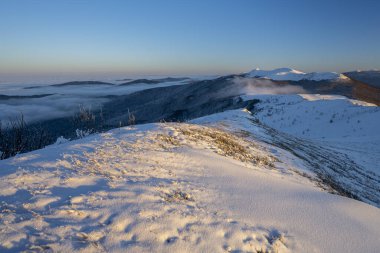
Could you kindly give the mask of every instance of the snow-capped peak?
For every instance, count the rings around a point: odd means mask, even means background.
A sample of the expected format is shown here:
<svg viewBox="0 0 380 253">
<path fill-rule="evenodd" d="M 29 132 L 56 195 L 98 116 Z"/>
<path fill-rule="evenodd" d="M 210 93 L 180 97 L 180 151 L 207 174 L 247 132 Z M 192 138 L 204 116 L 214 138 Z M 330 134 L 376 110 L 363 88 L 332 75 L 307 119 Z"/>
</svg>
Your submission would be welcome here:
<svg viewBox="0 0 380 253">
<path fill-rule="evenodd" d="M 249 77 L 263 78 L 267 79 L 283 81 L 287 80 L 289 81 L 312 80 L 312 81 L 331 80 L 347 79 L 347 77 L 341 74 L 334 72 L 315 72 L 307 73 L 297 70 L 289 68 L 279 68 L 272 70 L 261 70 L 257 68 L 246 74 Z"/>
</svg>

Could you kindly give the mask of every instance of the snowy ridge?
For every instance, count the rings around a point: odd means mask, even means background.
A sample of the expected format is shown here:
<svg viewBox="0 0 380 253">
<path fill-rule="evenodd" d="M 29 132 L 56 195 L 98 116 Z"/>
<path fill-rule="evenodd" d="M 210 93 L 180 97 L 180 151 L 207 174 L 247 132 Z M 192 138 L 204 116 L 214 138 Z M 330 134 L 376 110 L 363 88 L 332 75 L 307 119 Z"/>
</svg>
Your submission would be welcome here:
<svg viewBox="0 0 380 253">
<path fill-rule="evenodd" d="M 2 252 L 38 251 L 59 252 L 271 252 L 374 252 L 379 248 L 378 239 L 380 235 L 380 209 L 361 202 L 326 193 L 295 171 L 302 168 L 302 164 L 297 157 L 272 148 L 259 141 L 247 140 L 247 130 L 255 129 L 246 111 L 235 110 L 200 119 L 197 124 L 208 121 L 219 127 L 231 125 L 230 132 L 193 124 L 151 124 L 119 129 L 21 155 L 1 162 L 0 180 L 0 248 Z"/>
<path fill-rule="evenodd" d="M 248 77 L 257 78 L 262 78 L 281 81 L 292 81 L 309 80 L 313 81 L 332 80 L 347 80 L 348 78 L 342 74 L 334 72 L 317 72 L 305 73 L 301 71 L 289 68 L 280 68 L 272 70 L 261 70 L 257 68 L 246 74 Z"/>
</svg>

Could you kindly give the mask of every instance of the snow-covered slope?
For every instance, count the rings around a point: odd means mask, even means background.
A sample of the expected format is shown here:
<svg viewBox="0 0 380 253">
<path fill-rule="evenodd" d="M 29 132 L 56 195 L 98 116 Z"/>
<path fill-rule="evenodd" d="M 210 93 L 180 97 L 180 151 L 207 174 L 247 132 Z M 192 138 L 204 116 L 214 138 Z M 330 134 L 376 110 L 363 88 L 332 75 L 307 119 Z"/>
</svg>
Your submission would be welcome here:
<svg viewBox="0 0 380 253">
<path fill-rule="evenodd" d="M 293 135 L 297 137 L 318 140 L 347 140 L 358 139 L 362 141 L 372 140 L 380 136 L 379 130 L 380 120 L 380 107 L 372 104 L 360 101 L 348 99 L 342 96 L 305 94 L 303 95 L 271 95 L 249 96 L 243 96 L 244 99 L 256 98 L 261 101 L 256 107 L 255 117 L 264 123 L 276 129 Z"/>
<path fill-rule="evenodd" d="M 309 80 L 313 81 L 332 80 L 344 80 L 349 79 L 345 76 L 334 72 L 315 72 L 307 73 L 289 68 L 280 68 L 272 70 L 261 70 L 257 68 L 246 74 L 249 77 L 262 78 L 281 81 L 292 81 Z"/>
<path fill-rule="evenodd" d="M 106 133 L 28 153 L 0 162 L 0 252 L 39 251 L 70 252 L 261 252 L 267 250 L 271 252 L 376 252 L 380 245 L 380 209 L 364 203 L 324 192 L 307 178 L 299 175 L 304 165 L 297 157 L 249 137 L 246 130 L 259 129 L 252 124 L 250 113 L 236 110 L 199 119 L 198 123 L 207 122 L 223 129 L 232 123 L 231 133 L 213 128 L 190 124 L 154 124 L 118 129 Z"/>
<path fill-rule="evenodd" d="M 270 137 L 263 137 L 274 145 L 287 149 L 303 158 L 309 165 L 310 169 L 320 176 L 324 175 L 322 181 L 329 181 L 333 180 L 333 186 L 341 194 L 353 197 L 380 207 L 380 133 L 378 129 L 380 122 L 380 108 L 371 104 L 339 96 L 309 95 L 274 95 L 246 96 L 245 99 L 252 98 L 260 99 L 260 103 L 256 104 L 252 110 L 253 115 L 252 120 Z M 255 132 L 256 137 L 262 132 Z"/>
</svg>

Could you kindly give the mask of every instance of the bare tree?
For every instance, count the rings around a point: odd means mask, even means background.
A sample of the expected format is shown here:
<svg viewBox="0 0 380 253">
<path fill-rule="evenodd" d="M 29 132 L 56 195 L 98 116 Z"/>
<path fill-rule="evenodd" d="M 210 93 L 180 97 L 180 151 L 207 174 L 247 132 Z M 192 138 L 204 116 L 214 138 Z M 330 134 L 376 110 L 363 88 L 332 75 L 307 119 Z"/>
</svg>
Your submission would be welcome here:
<svg viewBox="0 0 380 253">
<path fill-rule="evenodd" d="M 135 119 L 136 121 L 134 114 L 130 112 L 129 108 L 128 107 L 128 125 L 135 125 Z"/>
</svg>

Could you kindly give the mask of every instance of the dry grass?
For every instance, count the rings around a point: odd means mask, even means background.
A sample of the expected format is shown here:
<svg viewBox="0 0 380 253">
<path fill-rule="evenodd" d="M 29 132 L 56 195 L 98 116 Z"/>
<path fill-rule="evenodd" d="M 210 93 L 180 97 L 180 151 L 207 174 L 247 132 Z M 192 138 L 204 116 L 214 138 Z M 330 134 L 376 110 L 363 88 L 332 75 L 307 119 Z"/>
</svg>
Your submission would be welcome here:
<svg viewBox="0 0 380 253">
<path fill-rule="evenodd" d="M 194 201 L 194 198 L 189 194 L 179 190 L 177 190 L 171 193 L 166 193 L 164 197 L 164 200 L 168 202 L 185 201 Z"/>
<path fill-rule="evenodd" d="M 186 136 L 191 140 L 197 142 L 201 141 L 205 141 L 216 146 L 217 148 L 217 153 L 224 156 L 228 156 L 243 162 L 251 162 L 255 164 L 265 165 L 267 166 L 274 167 L 273 161 L 270 157 L 254 155 L 251 150 L 250 146 L 254 147 L 254 145 L 239 139 L 238 137 L 226 132 L 217 129 L 211 128 L 207 128 L 191 127 L 183 127 L 176 129 L 181 133 Z"/>
<path fill-rule="evenodd" d="M 205 127 L 195 126 L 186 124 L 182 124 L 177 126 L 173 129 L 175 134 L 167 133 L 154 134 L 151 136 L 147 136 L 146 143 L 141 139 L 142 143 L 132 143 L 121 140 L 116 140 L 112 138 L 108 139 L 101 145 L 97 146 L 95 150 L 91 152 L 84 152 L 80 155 L 70 155 L 71 163 L 71 168 L 82 174 L 89 174 L 102 176 L 108 179 L 109 182 L 121 180 L 125 177 L 126 171 L 130 168 L 118 163 L 117 168 L 110 169 L 115 159 L 127 160 L 130 155 L 126 156 L 127 153 L 140 152 L 143 150 L 156 150 L 158 146 L 167 152 L 174 148 L 186 145 L 187 141 L 194 143 L 202 143 L 202 147 L 207 146 L 220 155 L 230 157 L 240 161 L 273 168 L 276 160 L 274 157 L 260 154 L 260 152 L 254 153 L 258 147 L 252 143 L 242 138 L 230 133 L 218 129 Z"/>
<path fill-rule="evenodd" d="M 181 144 L 179 140 L 175 139 L 176 138 L 167 134 L 158 134 L 157 137 L 157 139 L 165 142 L 173 146 L 180 146 Z"/>
</svg>

